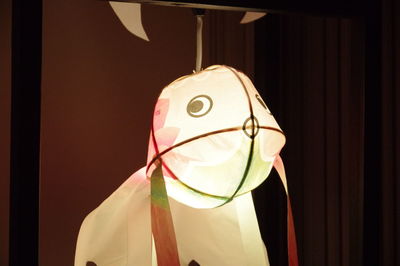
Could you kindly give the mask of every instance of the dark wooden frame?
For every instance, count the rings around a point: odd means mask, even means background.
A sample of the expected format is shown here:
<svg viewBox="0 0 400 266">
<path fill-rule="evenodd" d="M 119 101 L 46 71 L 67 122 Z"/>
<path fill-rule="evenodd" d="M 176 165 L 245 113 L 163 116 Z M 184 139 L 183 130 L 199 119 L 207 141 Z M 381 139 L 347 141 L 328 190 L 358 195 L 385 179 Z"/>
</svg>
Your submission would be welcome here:
<svg viewBox="0 0 400 266">
<path fill-rule="evenodd" d="M 12 94 L 11 137 L 10 214 L 10 266 L 26 265 L 38 266 L 39 240 L 39 197 L 40 165 L 40 115 L 41 93 L 42 27 L 42 0 L 14 0 L 12 8 Z M 364 162 L 364 197 L 363 208 L 364 212 L 363 257 L 364 265 L 379 265 L 379 235 L 377 230 L 380 220 L 380 181 L 382 170 L 382 159 L 381 95 L 380 91 L 381 81 L 381 6 L 378 0 L 361 1 L 357 0 L 331 0 L 327 1 L 307 0 L 302 1 L 286 0 L 259 1 L 253 0 L 244 1 L 210 0 L 205 1 L 197 0 L 175 1 L 153 0 L 124 1 L 176 6 L 233 10 L 303 13 L 321 16 L 346 16 L 363 21 L 364 47 L 360 47 L 364 52 L 365 97 Z"/>
<path fill-rule="evenodd" d="M 21 0 L 13 0 L 12 5 L 12 74 L 11 97 L 11 151 L 10 182 L 10 200 L 9 265 L 38 265 L 39 227 L 39 208 L 40 154 L 40 124 L 41 90 L 42 34 L 42 0 L 25 1 Z"/>
</svg>

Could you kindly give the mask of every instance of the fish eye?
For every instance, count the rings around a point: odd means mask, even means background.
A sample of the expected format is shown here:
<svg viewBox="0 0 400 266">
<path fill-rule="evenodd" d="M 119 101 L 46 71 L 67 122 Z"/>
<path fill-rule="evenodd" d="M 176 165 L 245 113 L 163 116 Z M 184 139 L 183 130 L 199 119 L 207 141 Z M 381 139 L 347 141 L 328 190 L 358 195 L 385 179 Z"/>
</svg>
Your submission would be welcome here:
<svg viewBox="0 0 400 266">
<path fill-rule="evenodd" d="M 190 116 L 195 117 L 201 117 L 207 114 L 212 109 L 213 103 L 212 98 L 206 95 L 198 95 L 190 100 L 187 106 L 187 112 Z"/>
<path fill-rule="evenodd" d="M 259 103 L 267 110 L 270 115 L 272 113 L 270 112 L 262 98 L 257 94 L 255 96 Z"/>
</svg>

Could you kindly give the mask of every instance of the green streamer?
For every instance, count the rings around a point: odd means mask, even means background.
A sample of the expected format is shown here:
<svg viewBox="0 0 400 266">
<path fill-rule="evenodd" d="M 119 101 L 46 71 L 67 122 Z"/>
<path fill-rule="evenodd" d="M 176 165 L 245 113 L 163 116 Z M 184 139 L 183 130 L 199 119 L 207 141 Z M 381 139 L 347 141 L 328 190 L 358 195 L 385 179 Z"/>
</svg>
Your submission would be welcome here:
<svg viewBox="0 0 400 266">
<path fill-rule="evenodd" d="M 165 185 L 164 176 L 163 178 L 161 163 L 158 163 L 156 167 L 153 171 L 151 175 L 151 200 L 154 205 L 169 211 L 169 205 L 167 193 Z"/>
</svg>

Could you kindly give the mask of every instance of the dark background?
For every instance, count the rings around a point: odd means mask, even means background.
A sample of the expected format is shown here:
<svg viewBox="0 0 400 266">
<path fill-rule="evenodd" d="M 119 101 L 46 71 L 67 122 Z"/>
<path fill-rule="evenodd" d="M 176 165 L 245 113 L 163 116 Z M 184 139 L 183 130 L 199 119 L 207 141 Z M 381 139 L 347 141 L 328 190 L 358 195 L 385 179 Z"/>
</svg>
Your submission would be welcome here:
<svg viewBox="0 0 400 266">
<path fill-rule="evenodd" d="M 282 153 L 287 171 L 298 240 L 300 265 L 400 265 L 400 225 L 399 138 L 400 112 L 399 108 L 400 18 L 396 15 L 400 9 L 395 0 L 380 1 L 373 15 L 374 30 L 366 29 L 363 18 L 323 18 L 314 16 L 270 14 L 253 25 L 242 26 L 238 23 L 243 13 L 212 11 L 205 16 L 205 47 L 204 66 L 216 63 L 232 65 L 251 76 L 287 136 L 287 143 Z M 143 6 L 144 26 L 151 41 L 147 43 L 133 36 L 123 28 L 107 3 L 96 1 L 44 1 L 43 18 L 42 117 L 41 140 L 40 243 L 40 265 L 72 265 L 77 234 L 82 219 L 113 191 L 132 173 L 145 164 L 151 111 L 160 90 L 173 79 L 192 71 L 194 64 L 194 19 L 189 9 Z M 10 91 L 10 35 L 11 31 L 10 0 L 1 0 L 0 5 L 0 258 L 0 265 L 8 265 L 8 218 Z M 272 265 L 286 265 L 286 204 L 282 188 L 276 175 L 272 175 L 254 194 L 260 225 Z M 366 57 L 376 57 L 365 65 Z M 374 134 L 364 132 L 371 127 Z M 370 100 L 377 102 L 371 109 Z M 370 120 L 378 122 L 372 127 Z M 367 46 L 364 41 L 372 38 Z M 365 169 L 373 170 L 366 174 Z"/>
<path fill-rule="evenodd" d="M 7 1 L 1 0 L 0 3 L 0 265 L 7 265 L 8 257 L 8 245 L 9 203 L 9 190 L 10 142 L 10 99 L 11 77 L 11 1 Z"/>
<path fill-rule="evenodd" d="M 95 208 L 134 172 L 145 165 L 150 126 L 154 105 L 163 87 L 177 78 L 192 72 L 195 65 L 195 18 L 190 9 L 152 6 L 144 5 L 142 11 L 143 23 L 151 42 L 146 42 L 134 36 L 123 27 L 107 2 L 95 1 L 57 1 L 43 2 L 42 99 L 40 193 L 40 252 L 39 266 L 66 266 L 73 265 L 76 240 L 80 225 L 86 215 Z M 219 63 L 228 64 L 251 75 L 253 71 L 253 25 L 239 25 L 243 12 L 233 12 L 212 11 L 206 15 L 204 28 L 204 66 Z M 1 127 L 1 184 L 0 265 L 7 265 L 8 233 L 8 219 L 10 91 L 10 1 L 1 1 L 1 33 Z"/>
<path fill-rule="evenodd" d="M 256 34 L 264 30 L 266 34 L 256 35 L 256 54 L 265 60 L 257 60 L 255 76 L 257 87 L 262 88 L 273 112 L 284 129 L 287 137 L 287 143 L 282 155 L 286 165 L 297 233 L 300 265 L 362 265 L 363 182 L 363 118 L 364 112 L 363 93 L 362 36 L 362 29 L 358 20 L 310 17 L 295 15 L 272 15 L 257 23 Z M 261 189 L 255 191 L 257 209 L 268 225 L 261 228 L 273 243 L 268 251 L 272 254 L 271 265 L 285 265 L 287 260 L 286 255 L 286 238 L 281 236 L 285 229 L 286 216 L 285 201 L 279 180 L 276 175 L 264 184 Z M 272 211 L 274 219 L 270 221 Z"/>
</svg>

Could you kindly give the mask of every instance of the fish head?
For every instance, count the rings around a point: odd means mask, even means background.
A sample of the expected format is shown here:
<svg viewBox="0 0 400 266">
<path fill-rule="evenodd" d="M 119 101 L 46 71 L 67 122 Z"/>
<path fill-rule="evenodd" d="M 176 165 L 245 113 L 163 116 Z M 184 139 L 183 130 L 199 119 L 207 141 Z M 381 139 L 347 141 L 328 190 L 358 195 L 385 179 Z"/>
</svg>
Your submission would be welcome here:
<svg viewBox="0 0 400 266">
<path fill-rule="evenodd" d="M 155 168 L 155 162 L 161 162 L 167 189 L 168 195 L 178 201 L 195 208 L 211 208 L 220 206 L 230 201 L 236 196 L 247 193 L 261 184 L 267 177 L 273 165 L 275 158 L 279 153 L 285 142 L 285 136 L 265 103 L 250 80 L 247 76 L 231 67 L 215 65 L 201 71 L 178 79 L 164 88 L 157 102 L 154 113 L 149 145 L 148 160 L 148 172 Z"/>
</svg>

